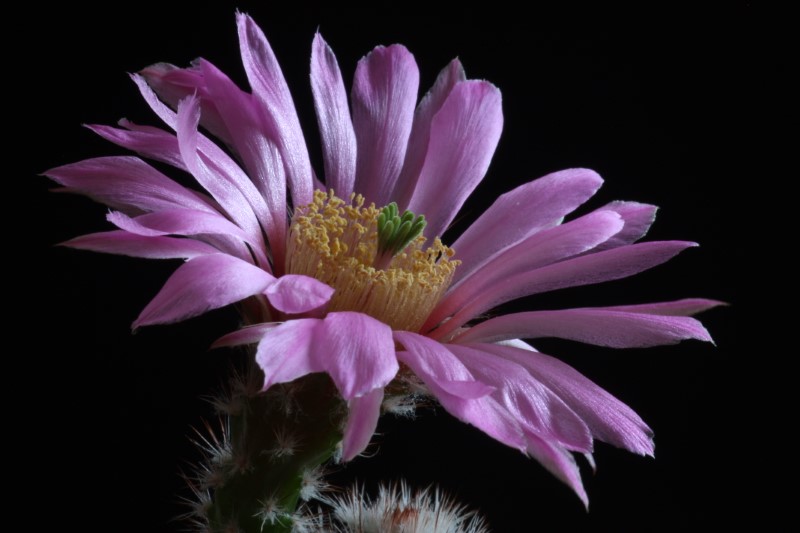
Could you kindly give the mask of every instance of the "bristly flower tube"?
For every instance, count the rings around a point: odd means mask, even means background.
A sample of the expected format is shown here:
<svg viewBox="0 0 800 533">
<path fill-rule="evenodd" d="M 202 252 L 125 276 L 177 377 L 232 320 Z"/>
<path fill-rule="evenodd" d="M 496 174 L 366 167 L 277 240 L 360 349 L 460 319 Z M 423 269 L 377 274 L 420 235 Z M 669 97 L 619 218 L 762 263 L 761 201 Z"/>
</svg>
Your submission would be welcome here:
<svg viewBox="0 0 800 533">
<path fill-rule="evenodd" d="M 503 125 L 500 91 L 488 81 L 468 80 L 458 59 L 445 66 L 430 90 L 417 102 L 419 75 L 415 59 L 403 45 L 379 46 L 358 62 L 349 97 L 334 53 L 318 33 L 311 47 L 311 84 L 321 139 L 324 172 L 314 173 L 290 91 L 267 39 L 250 17 L 237 15 L 241 54 L 251 92 L 243 91 L 211 63 L 201 58 L 188 68 L 156 63 L 132 78 L 166 129 L 120 121 L 120 127 L 88 126 L 96 133 L 138 155 L 96 158 L 53 169 L 46 174 L 69 191 L 84 194 L 113 208 L 107 219 L 116 229 L 79 237 L 64 244 L 76 248 L 148 258 L 185 260 L 134 322 L 134 327 L 180 321 L 230 304 L 239 304 L 246 327 L 219 339 L 217 346 L 253 344 L 262 391 L 241 392 L 230 415 L 232 462 L 209 505 L 212 523 L 287 530 L 298 502 L 302 476 L 334 454 L 349 462 L 368 446 L 383 406 L 408 405 L 402 396 L 432 395 L 447 411 L 503 443 L 535 458 L 588 502 L 572 452 L 590 455 L 597 439 L 643 455 L 653 455 L 652 432 L 633 410 L 559 360 L 536 351 L 521 339 L 555 337 L 615 348 L 656 346 L 691 339 L 711 341 L 709 334 L 692 315 L 719 304 L 712 300 L 688 299 L 659 303 L 513 313 L 486 318 L 486 313 L 511 300 L 551 291 L 628 277 L 663 263 L 695 243 L 676 241 L 638 243 L 655 219 L 655 206 L 616 201 L 579 216 L 570 215 L 596 193 L 603 180 L 590 169 L 569 169 L 536 179 L 500 196 L 451 246 L 439 239 L 487 171 Z M 161 162 L 191 174 L 200 190 L 181 186 L 145 160 Z M 225 513 L 236 507 L 248 509 L 239 523 Z M 298 405 L 293 415 L 279 405 Z"/>
</svg>

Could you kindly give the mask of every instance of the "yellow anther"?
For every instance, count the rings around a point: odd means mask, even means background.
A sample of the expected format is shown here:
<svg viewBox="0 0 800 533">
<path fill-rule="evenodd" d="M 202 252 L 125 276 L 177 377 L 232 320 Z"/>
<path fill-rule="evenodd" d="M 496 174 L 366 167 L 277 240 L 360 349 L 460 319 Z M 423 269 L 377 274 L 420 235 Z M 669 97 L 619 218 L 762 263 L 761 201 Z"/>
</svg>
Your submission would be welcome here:
<svg viewBox="0 0 800 533">
<path fill-rule="evenodd" d="M 418 331 L 448 287 L 459 261 L 452 261 L 453 251 L 436 238 L 430 246 L 425 247 L 426 239 L 420 235 L 401 252 L 394 256 L 384 270 L 372 267 L 378 250 L 377 219 L 381 211 L 372 204 L 364 208 L 364 198 L 359 195 L 351 195 L 348 203 L 329 192 L 315 191 L 313 203 L 296 210 L 290 229 L 286 269 L 288 273 L 308 275 L 330 285 L 335 291 L 329 306 L 329 311 L 357 311 L 370 315 L 397 330 Z"/>
</svg>

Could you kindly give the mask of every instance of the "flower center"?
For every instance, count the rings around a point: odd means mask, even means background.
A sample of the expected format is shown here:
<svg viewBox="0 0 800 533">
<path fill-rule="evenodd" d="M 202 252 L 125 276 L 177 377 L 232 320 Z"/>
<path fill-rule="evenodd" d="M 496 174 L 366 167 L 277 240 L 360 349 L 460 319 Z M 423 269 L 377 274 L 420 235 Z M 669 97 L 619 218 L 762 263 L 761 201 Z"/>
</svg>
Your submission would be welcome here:
<svg viewBox="0 0 800 533">
<path fill-rule="evenodd" d="M 286 267 L 287 273 L 311 276 L 333 287 L 335 292 L 329 305 L 329 311 L 355 311 L 367 314 L 389 325 L 396 330 L 417 331 L 423 324 L 449 285 L 458 262 L 450 259 L 454 252 L 437 238 L 425 248 L 426 239 L 421 234 L 425 221 L 409 212 L 399 215 L 395 203 L 379 210 L 372 204 L 364 208 L 364 197 L 352 194 L 348 203 L 333 194 L 315 191 L 313 203 L 296 210 L 289 231 Z"/>
</svg>

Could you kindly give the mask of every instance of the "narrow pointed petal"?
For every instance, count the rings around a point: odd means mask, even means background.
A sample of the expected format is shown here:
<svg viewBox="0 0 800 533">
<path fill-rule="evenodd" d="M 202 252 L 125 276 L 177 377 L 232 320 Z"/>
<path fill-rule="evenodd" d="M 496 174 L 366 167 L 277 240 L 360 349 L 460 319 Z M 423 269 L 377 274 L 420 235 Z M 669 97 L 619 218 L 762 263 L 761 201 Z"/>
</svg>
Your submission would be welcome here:
<svg viewBox="0 0 800 533">
<path fill-rule="evenodd" d="M 646 235 L 650 227 L 655 220 L 656 215 L 658 208 L 652 205 L 634 202 L 614 201 L 599 209 L 602 210 L 610 210 L 618 213 L 624 221 L 624 228 L 612 238 L 597 247 L 594 251 L 599 251 L 609 249 L 634 243 Z"/>
<path fill-rule="evenodd" d="M 187 208 L 213 212 L 213 208 L 196 196 L 193 192 L 178 184 L 137 157 L 125 156 L 113 156 L 86 160 L 48 170 L 45 175 L 56 182 L 66 187 L 67 191 L 83 194 L 97 201 L 132 214 L 175 208 Z"/>
<path fill-rule="evenodd" d="M 409 353 L 405 353 L 400 360 L 410 365 L 418 375 L 424 374 L 428 380 L 434 380 L 441 389 L 454 396 L 465 399 L 475 399 L 494 392 L 494 388 L 478 381 L 474 377 L 461 360 L 450 352 L 446 346 L 420 335 L 411 332 L 395 331 L 394 336 L 395 340 L 402 344 Z"/>
<path fill-rule="evenodd" d="M 109 142 L 133 151 L 146 158 L 162 162 L 182 170 L 188 171 L 182 158 L 178 146 L 177 137 L 173 134 L 162 129 L 149 126 L 140 126 L 124 119 L 118 123 L 125 129 L 102 125 L 87 125 L 86 127 Z"/>
<path fill-rule="evenodd" d="M 482 344 L 480 348 L 499 357 L 513 361 L 525 367 L 530 374 L 543 383 L 551 390 L 560 396 L 587 424 L 595 438 L 641 455 L 653 455 L 654 449 L 651 430 L 633 410 L 569 366 L 559 360 L 542 353 L 494 344 Z"/>
<path fill-rule="evenodd" d="M 119 212 L 111 212 L 106 216 L 107 220 L 119 228 L 134 234 L 151 237 L 171 235 L 194 236 L 205 240 L 223 252 L 233 255 L 249 262 L 253 262 L 253 252 L 258 263 L 262 265 L 267 265 L 267 259 L 257 244 L 253 247 L 248 248 L 245 244 L 249 242 L 248 236 L 237 226 L 218 214 L 181 209 L 172 209 L 154 213 L 150 213 L 133 218 Z"/>
<path fill-rule="evenodd" d="M 262 236 L 262 230 L 252 206 L 246 197 L 251 196 L 255 199 L 263 200 L 257 193 L 245 195 L 239 187 L 249 183 L 249 188 L 253 187 L 252 183 L 246 178 L 239 183 L 231 182 L 232 174 L 216 172 L 207 158 L 202 157 L 198 149 L 199 135 L 197 130 L 200 112 L 197 99 L 192 96 L 180 102 L 178 108 L 177 134 L 180 151 L 185 164 L 195 178 L 209 191 L 225 210 L 230 217 L 246 232 L 252 242 L 257 242 L 259 248 L 265 248 Z"/>
<path fill-rule="evenodd" d="M 361 313 L 347 312 L 328 313 L 316 332 L 316 340 L 320 358 L 324 358 L 326 370 L 330 375 L 342 396 L 347 400 L 364 395 L 376 388 L 386 386 L 394 377 L 399 369 L 395 352 L 391 329 L 381 322 Z"/>
<path fill-rule="evenodd" d="M 627 277 L 664 263 L 687 248 L 697 246 L 696 243 L 677 241 L 657 241 L 636 244 L 581 256 L 543 267 L 527 273 L 519 274 L 497 282 L 457 311 L 453 317 L 431 334 L 436 338 L 441 338 L 460 327 L 475 317 L 503 303 L 521 297 L 564 288 L 598 283 Z"/>
<path fill-rule="evenodd" d="M 215 248 L 198 240 L 158 236 L 154 237 L 147 237 L 120 230 L 111 231 L 84 235 L 61 243 L 62 246 L 91 251 L 152 259 L 191 259 L 199 256 L 220 252 Z"/>
<path fill-rule="evenodd" d="M 347 95 L 341 73 L 334 53 L 318 32 L 313 40 L 311 63 L 311 83 L 317 119 L 320 131 L 326 183 L 341 198 L 347 198 L 354 191 L 357 151 L 356 139 L 349 109 Z"/>
<path fill-rule="evenodd" d="M 270 212 L 265 205 L 264 200 L 248 177 L 226 152 L 197 131 L 200 117 L 199 101 L 196 95 L 192 94 L 183 101 L 183 105 L 178 105 L 178 114 L 161 102 L 143 78 L 137 74 L 131 76 L 139 88 L 142 95 L 153 110 L 177 133 L 178 151 L 183 162 L 180 166 L 186 168 L 195 178 L 214 198 L 229 216 L 254 239 L 260 239 L 262 232 L 260 225 L 269 226 L 269 221 L 264 219 Z M 155 135 L 155 128 L 136 127 L 135 129 L 148 132 Z"/>
<path fill-rule="evenodd" d="M 260 268 L 232 256 L 221 254 L 211 254 L 197 257 L 189 261 L 176 270 L 153 300 L 147 305 L 133 324 L 134 329 L 141 326 L 177 322 L 238 301 L 263 291 L 276 279 Z"/>
<path fill-rule="evenodd" d="M 691 316 L 715 307 L 729 305 L 724 302 L 715 300 L 696 298 L 690 298 L 669 302 L 665 302 L 609 307 L 606 309 L 624 312 L 639 313 L 643 313 L 667 316 Z"/>
<path fill-rule="evenodd" d="M 455 242 L 452 247 L 462 264 L 456 271 L 453 281 L 454 285 L 478 269 L 499 252 L 542 230 L 560 223 L 561 219 L 593 196 L 604 181 L 592 170 L 578 168 L 556 172 L 523 185 L 499 197 Z"/>
<path fill-rule="evenodd" d="M 505 315 L 485 321 L 473 327 L 452 341 L 458 343 L 493 342 L 516 338 L 529 338 L 554 337 L 614 348 L 638 348 L 672 344 L 689 339 L 713 342 L 708 332 L 697 319 L 681 316 L 665 316 L 654 314 L 626 312 L 604 308 L 584 308 L 553 311 L 528 312 Z"/>
<path fill-rule="evenodd" d="M 441 108 L 434 117 L 431 124 L 429 145 L 426 158 L 409 205 L 409 210 L 426 215 L 428 224 L 424 233 L 431 238 L 443 234 L 469 195 L 484 177 L 500 137 L 503 121 L 500 91 L 490 83 L 483 81 L 465 81 L 457 84 L 452 90 Z"/>
<path fill-rule="evenodd" d="M 263 108 L 266 117 L 271 120 L 278 135 L 271 140 L 276 143 L 283 161 L 294 205 L 301 206 L 311 202 L 313 194 L 313 174 L 305 142 L 291 94 L 276 58 L 263 32 L 249 16 L 237 12 L 237 20 L 240 48 L 243 64 L 255 98 Z"/>
<path fill-rule="evenodd" d="M 365 450 L 375 432 L 380 414 L 380 410 L 384 395 L 384 388 L 377 388 L 362 396 L 349 400 L 349 415 L 345 427 L 342 445 L 342 459 L 346 462 L 351 460 Z"/>
<path fill-rule="evenodd" d="M 431 131 L 431 122 L 446 100 L 455 85 L 461 81 L 465 81 L 466 77 L 463 67 L 458 59 L 454 59 L 440 72 L 433 86 L 420 101 L 415 113 L 407 150 L 403 167 L 395 188 L 395 192 L 392 196 L 403 211 L 407 207 L 412 196 L 427 155 Z"/>
<path fill-rule="evenodd" d="M 357 161 L 355 191 L 365 196 L 366 200 L 380 206 L 388 204 L 403 165 L 412 124 L 419 83 L 419 72 L 414 58 L 406 48 L 400 45 L 394 45 L 387 47 L 379 46 L 359 61 L 356 69 L 352 93 L 352 116 L 357 145 Z"/>
<path fill-rule="evenodd" d="M 461 360 L 479 380 L 492 386 L 497 390 L 491 396 L 510 413 L 524 429 L 536 433 L 549 440 L 558 442 L 570 449 L 585 452 L 592 451 L 592 439 L 589 429 L 580 417 L 556 394 L 543 384 L 532 377 L 523 366 L 481 350 L 479 346 L 448 345 L 449 350 Z"/>
<path fill-rule="evenodd" d="M 213 349 L 225 347 L 231 347 L 250 344 L 255 344 L 261 341 L 267 332 L 281 324 L 280 322 L 269 322 L 246 326 L 238 330 L 225 335 L 213 342 L 210 348 Z"/>
<path fill-rule="evenodd" d="M 268 237 L 277 264 L 283 264 L 284 242 L 286 227 L 286 177 L 281 156 L 276 145 L 269 137 L 276 134 L 265 126 L 263 118 L 254 104 L 251 96 L 243 92 L 223 73 L 212 64 L 200 59 L 198 66 L 202 71 L 209 95 L 213 98 L 222 119 L 231 133 L 231 142 L 244 163 L 260 195 L 264 199 L 263 214 L 260 219 Z"/>
<path fill-rule="evenodd" d="M 578 466 L 572 454 L 563 447 L 547 439 L 527 431 L 526 436 L 528 444 L 527 451 L 553 475 L 572 489 L 588 509 L 588 497 L 583 486 Z"/>
<path fill-rule="evenodd" d="M 290 274 L 282 276 L 273 284 L 268 287 L 265 293 L 271 304 L 277 309 L 285 313 L 296 314 L 310 312 L 326 306 L 335 289 L 322 282 L 307 276 Z"/>
<path fill-rule="evenodd" d="M 247 235 L 237 226 L 221 215 L 202 211 L 187 209 L 170 209 L 138 216 L 132 219 L 118 212 L 112 212 L 107 216 L 108 220 L 124 230 L 145 235 L 173 235 L 190 236 L 202 234 L 214 234 L 232 236 L 249 243 Z"/>
<path fill-rule="evenodd" d="M 604 242 L 623 228 L 623 222 L 617 213 L 610 211 L 598 211 L 564 224 L 549 228 L 534 234 L 523 241 L 499 253 L 473 274 L 462 278 L 459 284 L 451 288 L 428 319 L 428 324 L 432 326 L 464 306 L 468 302 L 492 291 L 494 286 L 516 275 L 522 275 L 581 254 Z"/>
</svg>

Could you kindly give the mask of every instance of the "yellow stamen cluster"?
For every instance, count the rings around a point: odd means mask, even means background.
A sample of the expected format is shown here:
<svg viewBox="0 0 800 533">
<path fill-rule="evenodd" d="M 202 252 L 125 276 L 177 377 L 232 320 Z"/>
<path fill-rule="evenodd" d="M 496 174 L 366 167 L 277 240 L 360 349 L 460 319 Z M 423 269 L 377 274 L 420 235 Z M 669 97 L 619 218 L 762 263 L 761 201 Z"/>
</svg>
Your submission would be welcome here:
<svg viewBox="0 0 800 533">
<path fill-rule="evenodd" d="M 335 196 L 333 191 L 326 193 L 316 190 L 312 204 L 296 210 L 289 232 L 286 269 L 288 273 L 311 276 L 333 287 L 335 291 L 329 306 L 329 311 L 358 311 L 369 315 L 389 325 L 396 330 L 417 331 L 425 321 L 449 285 L 458 262 L 450 259 L 454 252 L 436 238 L 431 246 L 424 247 L 426 239 L 420 235 L 403 250 L 396 254 L 384 269 L 376 269 L 374 265 L 378 251 L 377 219 L 381 211 L 372 204 L 364 208 L 364 197 L 351 195 L 349 203 Z"/>
</svg>

